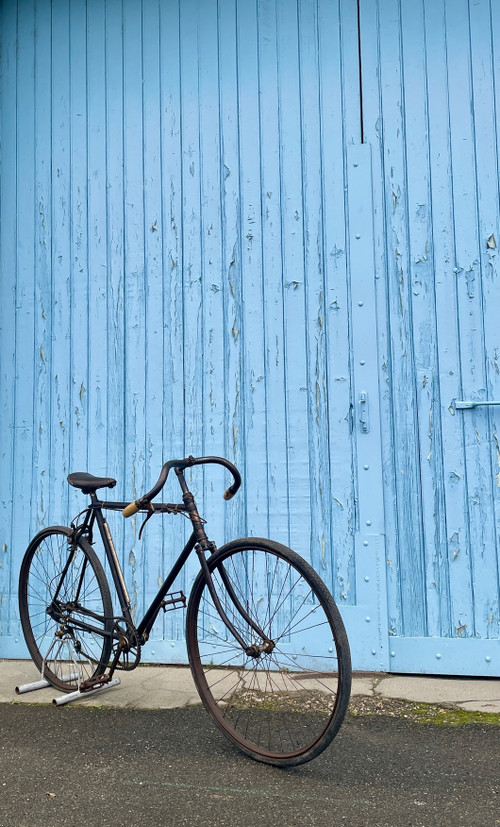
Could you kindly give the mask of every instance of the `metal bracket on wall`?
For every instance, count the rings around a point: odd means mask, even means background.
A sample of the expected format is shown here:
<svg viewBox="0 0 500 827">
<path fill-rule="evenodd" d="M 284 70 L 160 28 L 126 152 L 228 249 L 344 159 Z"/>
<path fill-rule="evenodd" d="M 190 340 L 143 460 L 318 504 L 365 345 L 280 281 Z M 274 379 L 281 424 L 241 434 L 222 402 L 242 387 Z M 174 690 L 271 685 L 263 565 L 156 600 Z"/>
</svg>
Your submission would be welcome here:
<svg viewBox="0 0 500 827">
<path fill-rule="evenodd" d="M 452 406 L 454 410 L 464 410 L 471 409 L 482 406 L 500 406 L 500 401 L 461 401 L 454 399 L 452 401 Z"/>
<path fill-rule="evenodd" d="M 361 392 L 359 397 L 358 404 L 358 418 L 360 426 L 361 433 L 368 433 L 370 428 L 369 427 L 369 418 L 368 395 L 366 392 Z"/>
</svg>

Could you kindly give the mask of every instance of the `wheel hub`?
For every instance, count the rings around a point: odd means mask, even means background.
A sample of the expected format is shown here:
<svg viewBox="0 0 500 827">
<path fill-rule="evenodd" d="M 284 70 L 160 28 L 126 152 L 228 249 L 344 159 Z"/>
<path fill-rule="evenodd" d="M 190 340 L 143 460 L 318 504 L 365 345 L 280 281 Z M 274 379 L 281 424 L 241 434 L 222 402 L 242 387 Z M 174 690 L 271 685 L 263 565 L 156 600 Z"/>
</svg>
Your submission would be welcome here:
<svg viewBox="0 0 500 827">
<path fill-rule="evenodd" d="M 275 643 L 269 639 L 262 644 L 252 644 L 246 648 L 245 653 L 250 657 L 257 659 L 261 658 L 265 654 L 269 654 L 273 651 L 275 647 Z"/>
</svg>

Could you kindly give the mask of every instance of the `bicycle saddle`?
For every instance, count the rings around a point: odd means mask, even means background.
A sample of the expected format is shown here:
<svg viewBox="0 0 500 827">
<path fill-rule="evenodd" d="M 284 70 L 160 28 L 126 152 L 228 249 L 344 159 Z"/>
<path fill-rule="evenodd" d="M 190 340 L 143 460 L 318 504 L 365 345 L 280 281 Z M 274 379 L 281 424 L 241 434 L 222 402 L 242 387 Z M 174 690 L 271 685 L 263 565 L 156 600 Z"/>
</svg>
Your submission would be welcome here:
<svg viewBox="0 0 500 827">
<path fill-rule="evenodd" d="M 84 472 L 77 472 L 68 475 L 67 479 L 70 485 L 81 490 L 85 494 L 95 493 L 96 490 L 103 487 L 112 488 L 116 485 L 116 480 L 109 477 L 97 477 L 91 474 Z"/>
</svg>

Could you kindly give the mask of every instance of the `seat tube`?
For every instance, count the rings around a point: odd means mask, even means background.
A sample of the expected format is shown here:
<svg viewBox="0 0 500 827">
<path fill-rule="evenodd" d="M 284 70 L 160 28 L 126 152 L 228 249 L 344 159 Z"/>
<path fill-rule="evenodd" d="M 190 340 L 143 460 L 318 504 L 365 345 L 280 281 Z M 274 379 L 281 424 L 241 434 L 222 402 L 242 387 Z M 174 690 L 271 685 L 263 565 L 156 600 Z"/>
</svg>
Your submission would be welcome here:
<svg viewBox="0 0 500 827">
<path fill-rule="evenodd" d="M 109 561 L 112 574 L 116 589 L 120 600 L 122 612 L 130 611 L 131 605 L 130 597 L 128 591 L 108 524 L 100 508 L 95 510 L 97 520 L 106 554 Z"/>
</svg>

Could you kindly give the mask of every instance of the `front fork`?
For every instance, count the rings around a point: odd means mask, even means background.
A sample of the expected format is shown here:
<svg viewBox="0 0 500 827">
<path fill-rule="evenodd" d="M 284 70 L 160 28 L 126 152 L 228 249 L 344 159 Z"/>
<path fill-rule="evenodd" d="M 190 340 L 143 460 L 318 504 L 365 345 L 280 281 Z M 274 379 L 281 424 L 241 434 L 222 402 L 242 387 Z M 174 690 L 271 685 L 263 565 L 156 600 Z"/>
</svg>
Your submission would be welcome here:
<svg viewBox="0 0 500 827">
<path fill-rule="evenodd" d="M 222 606 L 214 585 L 212 575 L 203 548 L 198 544 L 194 547 L 198 555 L 207 585 L 215 607 L 222 621 L 229 631 L 237 641 L 247 656 L 257 658 L 266 653 L 271 653 L 275 645 L 273 641 L 267 637 L 263 631 L 249 615 L 235 593 L 221 562 L 217 568 L 227 592 L 236 610 L 242 618 L 256 633 L 264 642 L 260 645 L 247 643 L 241 636 L 228 617 Z M 213 553 L 215 549 L 212 547 L 209 552 Z"/>
<path fill-rule="evenodd" d="M 262 644 L 249 644 L 243 639 L 230 620 L 223 608 L 215 588 L 211 572 L 206 557 L 206 553 L 213 554 L 216 550 L 215 544 L 209 541 L 203 526 L 203 522 L 197 510 L 193 495 L 188 489 L 181 469 L 175 469 L 183 494 L 183 501 L 190 518 L 195 536 L 197 541 L 195 547 L 206 582 L 215 607 L 221 619 L 226 627 L 248 657 L 260 658 L 264 654 L 269 654 L 273 651 L 275 644 L 254 621 L 250 616 L 236 595 L 228 576 L 222 564 L 217 567 L 226 590 L 236 610 L 247 624 L 251 627 L 263 642 Z"/>
</svg>

